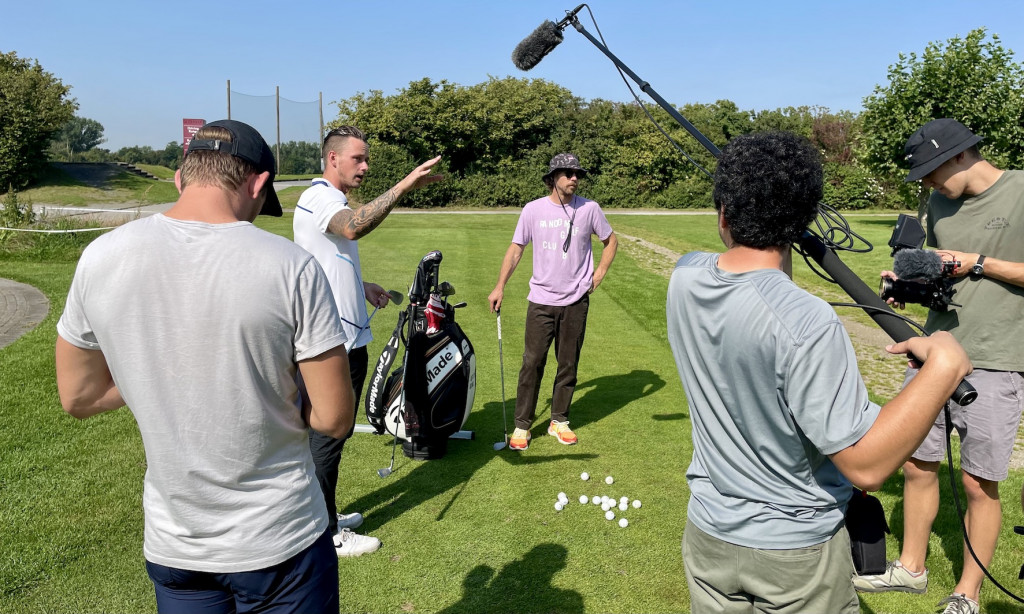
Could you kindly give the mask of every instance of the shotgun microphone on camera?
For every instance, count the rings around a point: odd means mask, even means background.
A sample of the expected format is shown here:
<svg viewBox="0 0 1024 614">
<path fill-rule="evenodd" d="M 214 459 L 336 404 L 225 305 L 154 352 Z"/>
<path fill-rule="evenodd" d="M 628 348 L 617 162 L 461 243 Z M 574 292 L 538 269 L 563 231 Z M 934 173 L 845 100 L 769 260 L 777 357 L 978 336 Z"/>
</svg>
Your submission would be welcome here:
<svg viewBox="0 0 1024 614">
<path fill-rule="evenodd" d="M 944 264 L 939 254 L 933 251 L 916 249 L 902 249 L 895 254 L 893 264 L 893 272 L 901 279 L 924 279 L 933 280 L 947 276 L 946 271 L 951 267 Z"/>
<path fill-rule="evenodd" d="M 566 16 L 557 23 L 547 20 L 540 25 L 527 37 L 520 42 L 512 52 L 512 63 L 521 70 L 528 71 L 534 67 L 563 40 L 562 30 L 575 19 L 576 14 L 586 5 L 581 4 L 571 11 L 567 11 Z"/>
</svg>

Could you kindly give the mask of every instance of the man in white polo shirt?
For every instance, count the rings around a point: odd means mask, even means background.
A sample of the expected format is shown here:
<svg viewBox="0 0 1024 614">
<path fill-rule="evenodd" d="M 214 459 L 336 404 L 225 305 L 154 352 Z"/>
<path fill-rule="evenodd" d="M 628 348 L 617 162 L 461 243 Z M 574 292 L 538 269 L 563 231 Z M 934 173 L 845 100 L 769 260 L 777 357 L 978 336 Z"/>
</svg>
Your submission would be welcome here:
<svg viewBox="0 0 1024 614">
<path fill-rule="evenodd" d="M 384 220 L 405 193 L 443 179 L 442 175 L 431 174 L 432 167 L 440 160 L 439 156 L 420 165 L 400 182 L 372 201 L 354 209 L 348 206 L 347 193 L 360 185 L 368 169 L 368 146 L 365 135 L 355 127 L 341 126 L 326 134 L 322 149 L 325 168 L 322 178 L 315 179 L 298 201 L 293 221 L 294 241 L 315 257 L 327 275 L 348 342 L 346 344 L 357 408 L 367 370 L 368 359 L 366 345 L 372 340 L 365 300 L 377 307 L 386 307 L 390 297 L 382 286 L 362 281 L 357 241 L 372 231 Z M 349 557 L 376 551 L 381 545 L 379 539 L 354 533 L 350 530 L 362 524 L 361 513 L 337 514 L 336 491 L 341 453 L 351 431 L 344 438 L 335 438 L 310 430 L 309 437 L 317 478 L 326 500 L 330 521 L 329 532 L 334 535 L 334 542 L 338 556 Z"/>
</svg>

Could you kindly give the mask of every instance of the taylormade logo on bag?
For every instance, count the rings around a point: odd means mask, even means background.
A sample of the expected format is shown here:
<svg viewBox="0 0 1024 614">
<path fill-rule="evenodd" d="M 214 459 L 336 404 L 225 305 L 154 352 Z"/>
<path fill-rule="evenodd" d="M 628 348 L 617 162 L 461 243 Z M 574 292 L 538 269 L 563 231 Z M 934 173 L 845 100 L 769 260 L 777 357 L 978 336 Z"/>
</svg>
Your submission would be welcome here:
<svg viewBox="0 0 1024 614">
<path fill-rule="evenodd" d="M 462 359 L 462 355 L 455 343 L 450 341 L 447 345 L 438 352 L 426 365 L 427 390 L 430 394 L 445 377 L 451 373 Z"/>
</svg>

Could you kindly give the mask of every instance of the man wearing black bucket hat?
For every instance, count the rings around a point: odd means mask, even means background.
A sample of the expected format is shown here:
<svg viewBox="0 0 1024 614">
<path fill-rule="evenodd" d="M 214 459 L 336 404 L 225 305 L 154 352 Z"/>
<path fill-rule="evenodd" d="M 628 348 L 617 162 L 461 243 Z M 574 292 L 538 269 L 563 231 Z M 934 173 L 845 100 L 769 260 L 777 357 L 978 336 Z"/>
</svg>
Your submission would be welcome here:
<svg viewBox="0 0 1024 614">
<path fill-rule="evenodd" d="M 944 117 L 927 123 L 910 137 L 904 150 L 911 169 L 905 181 L 921 181 L 923 188 L 932 190 L 927 209 L 927 241 L 943 259 L 962 263 L 954 272 L 957 306 L 945 312 L 930 310 L 926 324 L 927 332 L 947 330 L 964 346 L 975 368 L 968 379 L 980 393 L 976 401 L 967 407 L 951 404 L 953 427 L 959 431 L 962 480 L 967 499 L 967 530 L 972 545 L 983 565 L 991 563 L 1002 521 L 998 485 L 1006 477 L 1022 410 L 1024 355 L 1020 349 L 1024 341 L 1024 224 L 1024 171 L 1002 171 L 982 158 L 977 145 L 983 140 L 958 121 Z M 923 593 L 927 585 L 926 557 L 930 530 L 939 506 L 938 467 L 945 454 L 945 422 L 941 413 L 927 439 L 904 466 L 904 539 L 901 554 L 882 575 L 855 577 L 855 587 L 864 592 L 899 591 Z M 963 571 L 944 611 L 957 614 L 977 612 L 983 573 L 965 547 Z M 917 370 L 908 370 L 906 382 L 913 378 Z"/>
<path fill-rule="evenodd" d="M 354 402 L 342 329 L 326 276 L 312 256 L 285 238 L 262 231 L 251 224 L 259 214 L 283 214 L 272 183 L 275 172 L 273 154 L 258 132 L 242 122 L 225 120 L 208 123 L 196 133 L 176 178 L 181 197 L 167 212 L 132 222 L 96 239 L 83 252 L 57 329 L 56 376 L 62 406 L 74 417 L 84 418 L 129 405 L 141 433 L 147 460 L 144 495 L 146 568 L 155 586 L 159 612 L 229 611 L 322 612 L 339 611 L 338 570 L 323 496 L 315 480 L 307 436 L 308 427 L 338 437 L 351 429 Z M 307 396 L 300 404 L 297 373 L 306 381 Z"/>
<path fill-rule="evenodd" d="M 525 322 L 525 348 L 519 378 L 515 415 L 515 429 L 509 443 L 511 450 L 526 450 L 529 445 L 540 385 L 549 348 L 554 340 L 558 367 L 553 385 L 551 419 L 547 432 L 563 444 L 570 445 L 577 443 L 577 437 L 569 427 L 569 410 L 577 379 L 577 367 L 584 339 L 590 295 L 603 280 L 615 256 L 618 241 L 598 203 L 576 195 L 578 183 L 588 173 L 572 153 L 560 153 L 552 158 L 543 180 L 550 194 L 525 205 L 500 270 L 498 283 L 488 297 L 492 312 L 500 310 L 505 285 L 519 263 L 526 245 L 533 242 L 533 272 L 530 282 L 529 304 Z M 595 234 L 604 245 L 598 267 L 594 267 L 590 236 Z"/>
</svg>

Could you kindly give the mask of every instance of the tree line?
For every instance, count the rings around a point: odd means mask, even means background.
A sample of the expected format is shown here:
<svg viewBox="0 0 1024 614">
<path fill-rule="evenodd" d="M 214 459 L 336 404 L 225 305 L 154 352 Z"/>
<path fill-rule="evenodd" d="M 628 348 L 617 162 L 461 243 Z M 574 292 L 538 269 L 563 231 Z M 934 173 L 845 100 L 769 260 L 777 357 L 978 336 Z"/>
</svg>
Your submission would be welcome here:
<svg viewBox="0 0 1024 614">
<path fill-rule="evenodd" d="M 330 125 L 353 124 L 370 136 L 371 172 L 353 198 L 365 201 L 390 187 L 421 161 L 440 154 L 447 181 L 410 195 L 402 204 L 415 207 L 457 205 L 517 207 L 545 192 L 540 178 L 553 154 L 571 150 L 591 172 L 580 191 L 611 208 L 674 208 L 709 207 L 715 159 L 658 105 L 581 99 L 564 87 L 542 79 L 493 78 L 468 86 L 423 78 L 388 96 L 375 89 L 337 102 L 338 116 Z M 925 196 L 918 185 L 902 182 L 903 143 L 918 126 L 936 117 L 954 117 L 985 137 L 980 150 L 991 161 L 1002 168 L 1024 168 L 1024 75 L 1012 52 L 1003 48 L 998 37 L 978 28 L 964 37 L 929 44 L 922 54 L 901 54 L 888 71 L 888 81 L 864 98 L 862 113 L 807 106 L 768 110 L 743 110 L 730 100 L 684 105 L 677 110 L 720 148 L 737 135 L 766 130 L 787 130 L 808 138 L 823 154 L 826 202 L 840 209 L 916 207 Z M 29 184 L 46 160 L 119 161 L 179 167 L 182 145 L 171 141 L 162 150 L 130 146 L 114 152 L 102 149 L 102 125 L 74 115 L 78 103 L 67 97 L 68 87 L 34 63 L 0 53 L 0 186 Z M 281 144 L 279 174 L 319 174 L 320 144 L 292 142 Z"/>
</svg>

